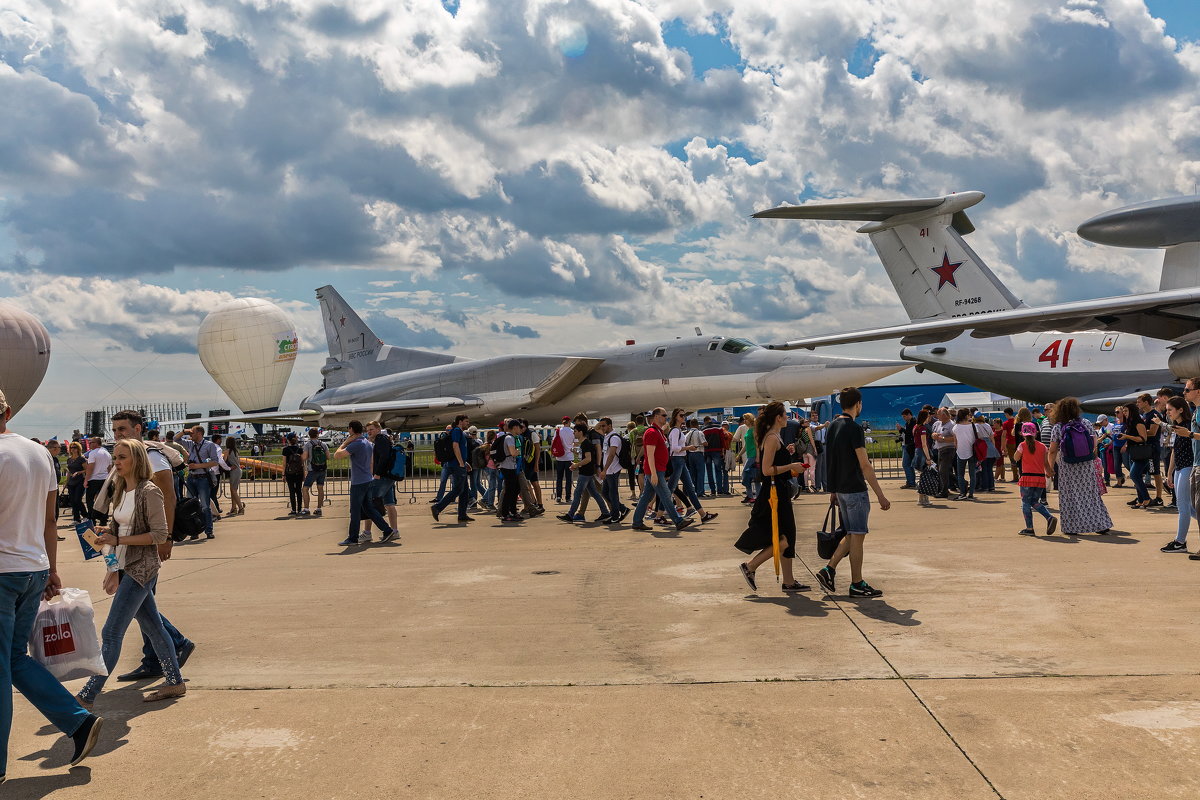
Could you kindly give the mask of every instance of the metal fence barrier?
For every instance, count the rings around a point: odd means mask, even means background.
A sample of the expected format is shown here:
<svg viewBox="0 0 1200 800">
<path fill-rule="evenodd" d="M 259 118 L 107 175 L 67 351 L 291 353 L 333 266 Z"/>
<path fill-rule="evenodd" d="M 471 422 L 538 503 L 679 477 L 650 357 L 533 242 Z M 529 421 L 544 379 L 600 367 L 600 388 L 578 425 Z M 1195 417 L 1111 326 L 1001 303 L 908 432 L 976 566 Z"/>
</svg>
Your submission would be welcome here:
<svg viewBox="0 0 1200 800">
<path fill-rule="evenodd" d="M 398 502 L 418 503 L 418 496 L 436 493 L 440 485 L 441 468 L 435 464 L 432 446 L 419 446 L 411 451 L 406 479 L 396 483 Z M 288 494 L 287 484 L 281 474 L 245 466 L 239 489 L 242 498 L 286 498 Z M 868 445 L 871 460 L 879 478 L 903 478 L 901 446 L 891 435 L 884 435 Z M 330 460 L 325 485 L 326 496 L 342 496 L 349 494 L 349 470 L 347 462 Z M 539 479 L 544 493 L 553 492 L 555 477 L 553 458 L 543 450 L 539 472 Z M 740 486 L 741 465 L 735 465 L 731 473 L 731 485 Z M 222 479 L 219 489 L 219 497 L 229 497 L 228 480 Z M 316 486 L 306 489 L 315 498 Z"/>
</svg>

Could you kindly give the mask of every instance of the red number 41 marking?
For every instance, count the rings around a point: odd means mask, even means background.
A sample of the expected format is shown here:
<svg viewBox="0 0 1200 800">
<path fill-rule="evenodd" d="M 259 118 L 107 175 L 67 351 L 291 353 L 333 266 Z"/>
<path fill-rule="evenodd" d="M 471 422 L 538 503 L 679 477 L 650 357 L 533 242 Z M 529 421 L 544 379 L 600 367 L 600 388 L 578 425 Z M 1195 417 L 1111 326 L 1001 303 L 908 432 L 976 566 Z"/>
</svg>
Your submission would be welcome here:
<svg viewBox="0 0 1200 800">
<path fill-rule="evenodd" d="M 1061 364 L 1064 368 L 1068 366 L 1071 348 L 1074 340 L 1070 339 L 1065 340 L 1065 347 L 1063 347 L 1063 340 L 1059 339 L 1053 341 L 1041 354 L 1038 359 L 1039 362 L 1050 362 L 1050 368 L 1056 368 L 1059 366 L 1060 352 L 1060 347 L 1062 347 Z"/>
</svg>

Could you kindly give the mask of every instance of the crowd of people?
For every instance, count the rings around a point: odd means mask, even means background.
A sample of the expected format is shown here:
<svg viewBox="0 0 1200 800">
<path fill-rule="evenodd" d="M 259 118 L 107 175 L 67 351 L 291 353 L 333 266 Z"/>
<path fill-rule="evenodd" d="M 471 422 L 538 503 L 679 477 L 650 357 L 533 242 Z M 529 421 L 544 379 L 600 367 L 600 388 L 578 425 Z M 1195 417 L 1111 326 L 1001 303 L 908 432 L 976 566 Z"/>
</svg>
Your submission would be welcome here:
<svg viewBox="0 0 1200 800">
<path fill-rule="evenodd" d="M 457 524 L 474 522 L 471 513 L 493 513 L 505 525 L 544 515 L 541 467 L 554 465 L 553 501 L 567 507 L 557 518 L 569 525 L 587 522 L 591 503 L 601 524 L 619 527 L 632 513 L 632 530 L 651 531 L 656 524 L 679 530 L 717 518 L 704 500 L 733 496 L 730 475 L 740 467 L 742 503 L 751 506 L 747 525 L 733 546 L 751 557 L 739 566 L 745 584 L 757 593 L 756 569 L 778 555 L 785 593 L 809 591 L 795 576 L 797 523 L 792 503 L 801 493 L 826 493 L 840 520 L 832 555 L 815 575 L 825 592 L 835 593 L 840 562 L 850 560 L 849 597 L 874 598 L 883 595 L 862 574 L 872 495 L 883 512 L 891 508 L 869 458 L 860 391 L 849 387 L 840 392 L 841 412 L 831 421 L 787 413 L 783 403 L 772 402 L 732 423 L 660 407 L 634 417 L 622 430 L 607 416 L 594 421 L 581 413 L 547 429 L 516 418 L 481 432 L 464 413 L 438 435 L 434 449 L 442 480 L 429 508 L 435 521 L 453 508 Z M 69 507 L 74 522 L 94 527 L 96 544 L 117 554 L 101 585 L 114 598 L 101 633 L 101 655 L 110 673 L 117 665 L 126 631 L 135 619 L 142 635 L 142 663 L 116 680 L 163 679 L 144 699 L 150 702 L 185 696 L 183 669 L 196 646 L 162 614 L 157 577 L 170 557 L 179 507 L 193 500 L 204 522 L 191 538 L 213 538 L 213 523 L 220 519 L 219 482 L 228 481 L 230 516 L 246 512 L 239 491 L 242 463 L 238 438 L 210 436 L 198 425 L 178 436 L 150 429 L 138 411 L 121 411 L 111 418 L 115 443 L 109 450 L 98 439 L 42 444 L 7 431 L 8 408 L 0 392 L 0 512 L 9 532 L 0 556 L 0 637 L 10 636 L 9 681 L 74 743 L 73 765 L 92 752 L 103 720 L 93 711 L 108 678 L 95 675 L 72 697 L 24 648 L 40 599 L 53 597 L 63 585 L 56 570 L 57 508 Z M 1046 534 L 1111 533 L 1112 521 L 1103 499 L 1108 490 L 1130 484 L 1136 493 L 1129 506 L 1146 510 L 1171 505 L 1179 510 L 1176 535 L 1162 552 L 1185 553 L 1199 485 L 1200 423 L 1193 411 L 1200 398 L 1200 379 L 1191 379 L 1180 397 L 1165 389 L 1088 421 L 1072 396 L 1041 408 L 1005 409 L 1002 419 L 990 419 L 976 410 L 923 407 L 915 415 L 906 408 L 897 426 L 906 489 L 916 490 L 920 507 L 932 507 L 935 497 L 967 502 L 1007 481 L 1019 487 L 1025 536 L 1035 535 L 1034 515 L 1044 518 Z M 282 454 L 290 517 L 321 516 L 330 461 L 349 461 L 349 518 L 343 547 L 371 544 L 376 526 L 383 544 L 399 538 L 395 483 L 406 471 L 396 454 L 413 452 L 375 421 L 352 421 L 335 451 L 312 430 L 286 436 Z M 0 711 L 0 734 L 6 742 L 12 707 Z M 1046 493 L 1057 488 L 1059 517 L 1051 513 Z"/>
</svg>

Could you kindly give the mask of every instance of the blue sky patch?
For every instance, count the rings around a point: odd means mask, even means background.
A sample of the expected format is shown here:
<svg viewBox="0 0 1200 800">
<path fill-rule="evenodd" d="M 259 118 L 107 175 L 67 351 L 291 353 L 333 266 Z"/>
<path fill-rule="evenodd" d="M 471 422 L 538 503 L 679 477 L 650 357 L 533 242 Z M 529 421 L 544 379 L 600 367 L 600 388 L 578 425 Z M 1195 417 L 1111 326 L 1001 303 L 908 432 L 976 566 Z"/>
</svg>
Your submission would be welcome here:
<svg viewBox="0 0 1200 800">
<path fill-rule="evenodd" d="M 870 38 L 861 38 L 847 59 L 847 68 L 850 73 L 860 78 L 864 78 L 872 74 L 881 54 L 875 48 Z"/>
<path fill-rule="evenodd" d="M 694 75 L 700 76 L 711 69 L 738 68 L 742 60 L 736 49 L 730 44 L 723 19 L 717 21 L 718 34 L 703 34 L 690 31 L 682 20 L 674 19 L 663 26 L 663 40 L 669 47 L 683 49 L 691 56 Z"/>
<path fill-rule="evenodd" d="M 1178 40 L 1196 41 L 1200 39 L 1200 5 L 1194 0 L 1146 0 L 1146 4 L 1152 16 L 1162 19 L 1166 22 L 1166 33 Z"/>
</svg>

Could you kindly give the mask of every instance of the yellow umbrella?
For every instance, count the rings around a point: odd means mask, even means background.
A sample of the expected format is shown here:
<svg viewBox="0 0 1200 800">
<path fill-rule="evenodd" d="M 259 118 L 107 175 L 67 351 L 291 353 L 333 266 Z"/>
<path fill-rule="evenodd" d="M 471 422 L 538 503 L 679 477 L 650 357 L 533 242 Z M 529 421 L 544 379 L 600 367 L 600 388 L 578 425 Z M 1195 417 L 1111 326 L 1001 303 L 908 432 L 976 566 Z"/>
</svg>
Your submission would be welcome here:
<svg viewBox="0 0 1200 800">
<path fill-rule="evenodd" d="M 772 548 L 775 571 L 777 582 L 780 580 L 781 568 L 781 558 L 778 509 L 778 499 L 776 486 L 772 483 L 769 496 L 769 503 L 771 510 Z"/>
</svg>

